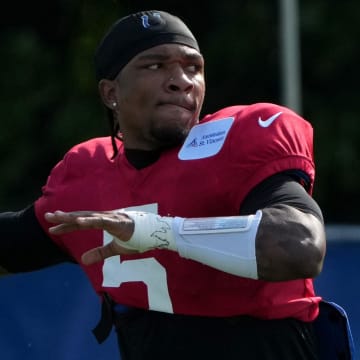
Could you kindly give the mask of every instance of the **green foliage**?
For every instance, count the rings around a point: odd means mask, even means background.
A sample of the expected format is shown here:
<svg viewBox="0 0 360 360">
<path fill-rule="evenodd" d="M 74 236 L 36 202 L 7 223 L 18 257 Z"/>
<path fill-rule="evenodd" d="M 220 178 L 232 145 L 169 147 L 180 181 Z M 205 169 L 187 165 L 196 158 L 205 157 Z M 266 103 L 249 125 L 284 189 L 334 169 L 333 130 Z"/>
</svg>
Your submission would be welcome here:
<svg viewBox="0 0 360 360">
<path fill-rule="evenodd" d="M 125 13 L 149 8 L 148 1 L 62 1 L 46 2 L 47 17 L 41 18 L 39 10 L 40 4 L 24 5 L 9 12 L 1 23 L 0 46 L 2 77 L 0 84 L 0 114 L 2 122 L 0 137 L 0 163 L 2 171 L 0 194 L 0 210 L 20 208 L 37 198 L 50 170 L 71 146 L 90 137 L 107 135 L 108 131 L 104 110 L 98 98 L 93 69 L 93 55 L 96 45 L 109 24 Z M 360 211 L 356 205 L 359 194 L 357 187 L 360 176 L 360 129 L 358 103 L 359 64 L 360 50 L 357 44 L 359 32 L 357 18 L 360 8 L 360 3 L 354 0 L 344 2 L 315 0 L 301 0 L 300 13 L 303 114 L 314 126 L 317 173 L 314 195 L 320 204 L 328 222 L 358 222 Z M 278 2 L 235 0 L 225 2 L 210 2 L 199 10 L 184 5 L 183 1 L 153 1 L 151 7 L 175 12 L 188 23 L 197 37 L 206 60 L 207 96 L 203 113 L 211 112 L 223 106 L 261 101 L 280 102 L 280 58 Z"/>
</svg>

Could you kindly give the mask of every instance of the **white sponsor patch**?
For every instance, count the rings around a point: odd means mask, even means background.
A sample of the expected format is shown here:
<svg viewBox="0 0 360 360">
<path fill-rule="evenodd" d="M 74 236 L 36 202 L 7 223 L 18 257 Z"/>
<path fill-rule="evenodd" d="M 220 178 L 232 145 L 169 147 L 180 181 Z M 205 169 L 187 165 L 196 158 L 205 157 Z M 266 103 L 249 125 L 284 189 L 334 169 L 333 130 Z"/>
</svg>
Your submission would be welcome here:
<svg viewBox="0 0 360 360">
<path fill-rule="evenodd" d="M 225 141 L 227 135 L 233 123 L 234 119 L 233 117 L 225 118 L 194 126 L 189 133 L 182 147 L 179 152 L 178 156 L 180 160 L 185 160 L 200 159 L 216 155 L 221 149 Z"/>
</svg>

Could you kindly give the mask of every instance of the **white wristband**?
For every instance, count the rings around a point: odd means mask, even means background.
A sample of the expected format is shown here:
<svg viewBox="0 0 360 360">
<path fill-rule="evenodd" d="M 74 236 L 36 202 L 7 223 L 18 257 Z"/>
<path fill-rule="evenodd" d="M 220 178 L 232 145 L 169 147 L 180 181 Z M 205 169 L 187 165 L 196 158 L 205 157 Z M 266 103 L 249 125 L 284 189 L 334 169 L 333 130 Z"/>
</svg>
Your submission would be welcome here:
<svg viewBox="0 0 360 360">
<path fill-rule="evenodd" d="M 122 211 L 125 213 L 134 221 L 135 227 L 132 237 L 127 241 L 123 241 L 115 237 L 114 240 L 121 246 L 128 249 L 143 252 L 157 248 L 162 249 L 167 249 L 176 251 L 177 249 L 172 227 L 173 217 L 162 217 L 152 213 L 137 211 Z"/>
</svg>

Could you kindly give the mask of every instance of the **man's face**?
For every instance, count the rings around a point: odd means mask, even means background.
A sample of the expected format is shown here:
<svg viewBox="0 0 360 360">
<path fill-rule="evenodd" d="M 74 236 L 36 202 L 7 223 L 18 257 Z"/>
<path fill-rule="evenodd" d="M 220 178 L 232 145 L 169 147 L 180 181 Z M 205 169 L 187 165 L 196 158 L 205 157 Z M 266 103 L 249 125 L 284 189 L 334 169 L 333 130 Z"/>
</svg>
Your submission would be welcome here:
<svg viewBox="0 0 360 360">
<path fill-rule="evenodd" d="M 182 143 L 192 126 L 198 122 L 199 116 L 205 95 L 204 62 L 202 55 L 194 49 L 184 45 L 176 44 L 163 44 L 146 50 L 138 54 L 125 66 L 114 80 L 115 100 L 117 102 L 116 115 L 120 125 L 126 147 L 148 150 L 177 145 Z"/>
</svg>

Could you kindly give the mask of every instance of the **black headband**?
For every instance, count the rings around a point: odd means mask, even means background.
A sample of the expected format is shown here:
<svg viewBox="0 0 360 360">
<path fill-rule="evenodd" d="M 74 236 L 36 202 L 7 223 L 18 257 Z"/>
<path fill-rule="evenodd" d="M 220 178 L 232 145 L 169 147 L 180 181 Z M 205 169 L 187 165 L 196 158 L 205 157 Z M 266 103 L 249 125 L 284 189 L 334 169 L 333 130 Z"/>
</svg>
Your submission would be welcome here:
<svg viewBox="0 0 360 360">
<path fill-rule="evenodd" d="M 144 11 L 132 14 L 122 18 L 113 24 L 100 43 L 95 54 L 95 67 L 96 77 L 98 81 L 102 79 L 114 79 L 123 67 L 136 55 L 140 52 L 157 45 L 168 43 L 177 43 L 186 45 L 200 51 L 198 44 L 194 36 L 182 20 L 177 17 L 166 12 L 153 10 L 154 11 Z"/>
</svg>

